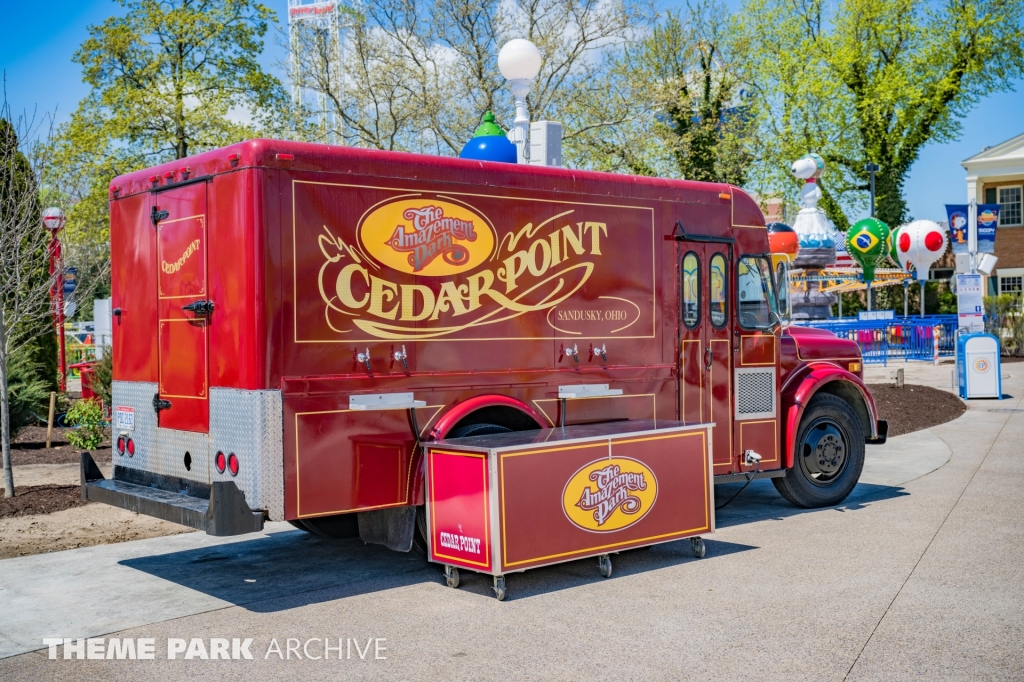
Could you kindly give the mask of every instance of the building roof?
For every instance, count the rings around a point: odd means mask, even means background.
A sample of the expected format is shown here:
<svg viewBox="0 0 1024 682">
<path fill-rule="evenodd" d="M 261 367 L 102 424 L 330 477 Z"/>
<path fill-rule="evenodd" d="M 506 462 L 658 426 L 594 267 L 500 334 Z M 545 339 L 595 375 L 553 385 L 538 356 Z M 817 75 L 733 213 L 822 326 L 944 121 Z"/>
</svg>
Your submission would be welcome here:
<svg viewBox="0 0 1024 682">
<path fill-rule="evenodd" d="M 993 146 L 989 147 L 961 162 L 962 167 L 969 169 L 973 166 L 982 166 L 999 165 L 1003 162 L 1019 163 L 1024 161 L 1024 132 L 1012 138 Z"/>
</svg>

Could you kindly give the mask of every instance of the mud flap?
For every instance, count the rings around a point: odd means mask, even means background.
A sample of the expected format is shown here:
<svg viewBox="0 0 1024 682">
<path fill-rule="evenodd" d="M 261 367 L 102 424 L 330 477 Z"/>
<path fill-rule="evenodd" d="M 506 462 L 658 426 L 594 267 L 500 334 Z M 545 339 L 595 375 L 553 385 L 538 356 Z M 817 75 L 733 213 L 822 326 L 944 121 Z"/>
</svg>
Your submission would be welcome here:
<svg viewBox="0 0 1024 682">
<path fill-rule="evenodd" d="M 357 514 L 360 539 L 366 544 L 381 544 L 395 551 L 408 552 L 412 549 L 414 536 L 416 529 L 416 518 L 417 508 L 413 506 L 404 506 L 400 507 L 361 512 Z"/>
</svg>

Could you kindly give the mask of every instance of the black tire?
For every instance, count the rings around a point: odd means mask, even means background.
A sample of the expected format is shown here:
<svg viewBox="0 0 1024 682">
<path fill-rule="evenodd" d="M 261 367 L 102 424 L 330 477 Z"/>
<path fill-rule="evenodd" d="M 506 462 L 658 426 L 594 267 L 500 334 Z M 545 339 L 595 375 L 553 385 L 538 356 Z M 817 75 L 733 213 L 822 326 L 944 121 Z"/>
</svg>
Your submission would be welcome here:
<svg viewBox="0 0 1024 682">
<path fill-rule="evenodd" d="M 512 428 L 490 423 L 476 423 L 457 427 L 444 437 L 447 439 L 462 438 L 467 437 L 512 432 Z"/>
<path fill-rule="evenodd" d="M 304 524 L 301 520 L 290 520 L 287 522 L 295 528 L 303 531 L 308 533 L 311 532 Z"/>
<path fill-rule="evenodd" d="M 302 522 L 311 533 L 329 539 L 346 539 L 359 537 L 358 521 L 355 513 L 336 515 L 303 519 Z"/>
<path fill-rule="evenodd" d="M 793 467 L 783 477 L 771 479 L 780 494 L 794 505 L 805 508 L 821 508 L 839 504 L 852 492 L 861 474 L 864 462 L 865 443 L 864 428 L 857 414 L 846 401 L 836 395 L 819 393 L 812 398 L 804 413 L 797 436 Z"/>
<path fill-rule="evenodd" d="M 424 558 L 428 557 L 427 532 L 425 510 L 425 505 L 417 506 L 416 524 L 416 528 L 413 539 L 412 552 Z"/>
</svg>

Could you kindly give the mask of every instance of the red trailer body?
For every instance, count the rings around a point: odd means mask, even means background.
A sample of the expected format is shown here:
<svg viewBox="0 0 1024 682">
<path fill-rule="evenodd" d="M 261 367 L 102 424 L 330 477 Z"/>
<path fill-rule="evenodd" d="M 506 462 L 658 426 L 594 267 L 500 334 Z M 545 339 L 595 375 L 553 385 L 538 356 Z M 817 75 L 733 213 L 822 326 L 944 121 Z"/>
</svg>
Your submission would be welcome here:
<svg viewBox="0 0 1024 682">
<path fill-rule="evenodd" d="M 809 441 L 800 433 L 805 410 L 822 393 L 840 399 L 855 418 L 840 429 L 846 451 L 886 437 L 861 378 L 858 346 L 817 330 L 783 328 L 776 315 L 764 219 L 754 200 L 733 186 L 256 139 L 117 178 L 110 187 L 115 428 L 114 480 L 102 482 L 84 465 L 82 494 L 222 534 L 261 528 L 263 519 L 290 520 L 315 529 L 342 515 L 392 509 L 386 525 L 414 523 L 414 508 L 424 504 L 424 469 L 418 441 L 479 433 L 625 420 L 666 420 L 710 424 L 714 480 L 799 475 L 833 494 L 839 466 L 860 467 L 822 434 Z M 605 383 L 622 394 L 560 401 L 558 386 Z M 809 472 L 793 459 L 797 449 L 831 447 L 832 462 Z M 361 398 L 400 395 L 419 402 L 409 410 L 369 410 Z"/>
</svg>

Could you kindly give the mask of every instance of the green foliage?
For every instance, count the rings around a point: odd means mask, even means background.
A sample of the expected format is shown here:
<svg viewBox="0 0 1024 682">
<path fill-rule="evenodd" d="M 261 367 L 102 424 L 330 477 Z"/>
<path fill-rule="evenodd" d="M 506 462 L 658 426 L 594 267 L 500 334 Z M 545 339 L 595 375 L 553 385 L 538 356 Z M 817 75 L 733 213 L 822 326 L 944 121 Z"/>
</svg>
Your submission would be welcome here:
<svg viewBox="0 0 1024 682">
<path fill-rule="evenodd" d="M 11 438 L 15 436 L 22 427 L 38 422 L 32 413 L 43 415 L 48 409 L 49 397 L 51 386 L 42 375 L 43 367 L 32 360 L 27 346 L 10 357 L 7 365 L 8 395 L 11 414 Z"/>
<path fill-rule="evenodd" d="M 623 54 L 608 58 L 608 67 L 590 82 L 578 84 L 568 107 L 573 113 L 565 138 L 566 158 L 581 167 L 626 172 L 639 175 L 678 177 L 701 181 L 743 184 L 750 161 L 749 136 L 754 132 L 741 91 L 743 84 L 740 71 L 733 62 L 739 49 L 730 31 L 728 9 L 717 0 L 695 0 L 681 12 L 668 12 L 650 31 L 636 32 L 642 37 L 627 42 Z"/>
<path fill-rule="evenodd" d="M 986 315 L 985 326 L 987 332 L 1000 338 L 1003 354 L 1018 356 L 1024 355 L 1024 310 L 1022 306 L 1021 296 L 1004 294 L 997 296 L 985 297 L 983 301 Z"/>
<path fill-rule="evenodd" d="M 89 36 L 72 58 L 83 67 L 83 78 L 92 89 L 60 131 L 49 152 L 55 164 L 47 181 L 74 203 L 68 213 L 65 241 L 68 261 L 80 269 L 79 300 L 86 301 L 109 293 L 109 242 L 108 187 L 114 176 L 263 134 L 283 134 L 282 113 L 288 111 L 288 98 L 278 79 L 264 72 L 256 61 L 263 49 L 262 39 L 275 13 L 255 0 L 121 0 L 126 13 L 89 28 Z"/>
<path fill-rule="evenodd" d="M 110 409 L 112 404 L 112 348 L 108 346 L 103 348 L 102 358 L 94 365 L 94 370 L 92 388 L 105 405 Z"/>
<path fill-rule="evenodd" d="M 863 208 L 868 177 L 864 167 L 868 161 L 882 166 L 876 177 L 877 217 L 893 226 L 908 220 L 902 184 L 925 143 L 957 139 L 960 120 L 974 104 L 991 92 L 1007 90 L 1024 71 L 1024 3 L 1020 0 L 847 0 L 832 3 L 825 0 L 748 0 L 737 18 L 737 30 L 747 38 L 747 77 L 759 99 L 755 183 L 766 195 L 787 196 L 796 187 L 788 172 L 789 162 L 810 150 L 820 153 L 830 165 L 821 185 L 824 197 L 821 204 L 838 228 L 845 229 L 848 221 L 844 208 Z"/>
<path fill-rule="evenodd" d="M 84 399 L 76 402 L 68 412 L 65 419 L 69 426 L 76 427 L 67 432 L 68 441 L 74 448 L 89 450 L 97 448 L 104 440 L 104 429 L 105 425 L 102 409 L 98 400 Z"/>
</svg>

